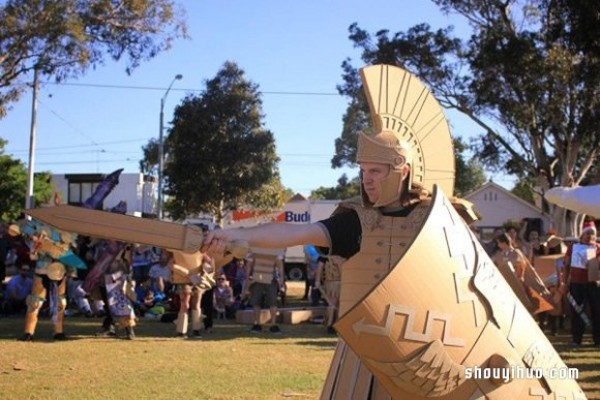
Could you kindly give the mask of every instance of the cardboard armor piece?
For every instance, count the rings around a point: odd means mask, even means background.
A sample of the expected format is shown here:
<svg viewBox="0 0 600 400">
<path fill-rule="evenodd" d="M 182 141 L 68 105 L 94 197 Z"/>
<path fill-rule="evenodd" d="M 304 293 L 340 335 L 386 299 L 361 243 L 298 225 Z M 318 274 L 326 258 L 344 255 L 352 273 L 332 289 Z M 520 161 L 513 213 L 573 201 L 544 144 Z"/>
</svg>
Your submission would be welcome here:
<svg viewBox="0 0 600 400">
<path fill-rule="evenodd" d="M 252 248 L 250 258 L 253 260 L 251 274 L 251 283 L 256 283 L 271 284 L 275 279 L 275 267 L 277 263 L 278 257 L 282 257 L 284 249 L 253 248 Z"/>
<path fill-rule="evenodd" d="M 335 327 L 351 351 L 394 399 L 423 399 L 433 397 L 451 400 L 478 398 L 497 399 L 537 399 L 552 395 L 575 399 L 586 398 L 574 379 L 549 375 L 549 371 L 567 371 L 566 367 L 534 320 L 441 191 L 436 188 L 430 206 L 421 226 L 413 226 L 413 239 L 407 244 L 405 252 L 378 284 L 340 318 Z M 499 380 L 473 371 L 495 368 L 510 374 L 515 379 Z M 373 265 L 382 249 L 361 247 L 361 253 L 371 254 Z M 527 371 L 546 371 L 540 379 L 522 374 Z M 343 386 L 344 364 L 341 360 L 337 386 Z"/>
<path fill-rule="evenodd" d="M 177 284 L 186 284 L 197 285 L 204 289 L 208 289 L 216 284 L 214 277 L 215 272 L 213 266 L 203 260 L 203 254 L 199 252 L 187 253 L 180 251 L 171 249 L 169 250 L 173 255 L 173 260 L 170 266 L 172 274 L 172 283 Z"/>
</svg>

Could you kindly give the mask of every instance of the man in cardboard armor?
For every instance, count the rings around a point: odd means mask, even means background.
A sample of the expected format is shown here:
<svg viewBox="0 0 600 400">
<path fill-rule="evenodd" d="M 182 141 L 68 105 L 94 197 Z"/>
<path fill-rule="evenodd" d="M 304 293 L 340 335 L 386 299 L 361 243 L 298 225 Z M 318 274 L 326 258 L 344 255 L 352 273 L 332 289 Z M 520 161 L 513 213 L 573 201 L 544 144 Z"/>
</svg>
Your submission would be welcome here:
<svg viewBox="0 0 600 400">
<path fill-rule="evenodd" d="M 54 326 L 54 340 L 66 340 L 67 338 L 64 332 L 64 313 L 67 305 L 66 292 L 66 280 L 68 273 L 74 273 L 77 268 L 86 268 L 84 262 L 71 251 L 73 236 L 66 232 L 62 232 L 34 221 L 28 221 L 21 227 L 15 224 L 9 228 L 9 234 L 13 236 L 22 235 L 29 248 L 30 259 L 35 261 L 35 270 L 32 289 L 26 300 L 27 308 L 24 331 L 19 340 L 24 341 L 33 341 L 38 319 L 38 315 L 47 298 L 49 302 L 49 309 Z"/>
<path fill-rule="evenodd" d="M 585 399 L 583 393 L 554 349 L 467 226 L 475 217 L 474 211 L 461 199 L 449 200 L 444 193 L 452 194 L 454 178 L 453 150 L 448 127 L 438 102 L 415 76 L 397 67 L 377 65 L 360 70 L 375 126 L 374 134 L 359 134 L 357 160 L 360 166 L 361 198 L 343 202 L 331 218 L 312 224 L 266 224 L 251 228 L 222 230 L 207 234 L 204 249 L 216 255 L 222 254 L 230 240 L 247 240 L 251 246 L 270 247 L 311 244 L 329 249 L 329 254 L 348 258 L 342 267 L 342 286 L 338 321 L 334 327 L 341 336 L 321 395 L 321 399 L 422 399 L 434 397 L 441 399 Z"/>
<path fill-rule="evenodd" d="M 171 255 L 168 264 L 171 271 L 172 281 L 177 287 L 178 293 L 180 297 L 180 307 L 176 324 L 176 336 L 182 338 L 187 337 L 188 327 L 191 318 L 192 335 L 197 337 L 201 336 L 201 313 L 200 304 L 202 295 L 205 290 L 209 289 L 215 285 L 214 276 L 215 269 L 213 260 L 206 255 L 199 252 L 191 253 L 186 253 L 174 250 L 170 250 Z"/>
<path fill-rule="evenodd" d="M 277 323 L 277 311 L 278 293 L 284 290 L 284 277 L 283 260 L 284 249 L 275 249 L 253 248 L 247 258 L 248 262 L 247 267 L 247 280 L 246 291 L 253 309 L 253 325 L 250 332 L 258 333 L 262 331 L 261 310 L 263 302 L 269 307 L 270 324 L 269 331 L 272 333 L 281 333 Z"/>
</svg>

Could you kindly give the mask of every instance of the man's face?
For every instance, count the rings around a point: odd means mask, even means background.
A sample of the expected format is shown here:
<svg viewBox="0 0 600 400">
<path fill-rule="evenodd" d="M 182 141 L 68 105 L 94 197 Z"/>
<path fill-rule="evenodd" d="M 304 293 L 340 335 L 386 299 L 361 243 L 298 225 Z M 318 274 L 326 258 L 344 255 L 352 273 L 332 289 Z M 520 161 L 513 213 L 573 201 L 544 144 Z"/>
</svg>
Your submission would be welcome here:
<svg viewBox="0 0 600 400">
<path fill-rule="evenodd" d="M 581 234 L 581 242 L 586 244 L 590 244 L 595 242 L 596 240 L 596 234 L 594 231 L 590 230 L 589 230 Z"/>
<path fill-rule="evenodd" d="M 390 166 L 386 164 L 364 162 L 360 164 L 360 170 L 362 177 L 362 183 L 364 192 L 371 203 L 376 203 L 382 192 L 382 187 L 381 183 L 388 175 L 390 171 Z"/>
</svg>

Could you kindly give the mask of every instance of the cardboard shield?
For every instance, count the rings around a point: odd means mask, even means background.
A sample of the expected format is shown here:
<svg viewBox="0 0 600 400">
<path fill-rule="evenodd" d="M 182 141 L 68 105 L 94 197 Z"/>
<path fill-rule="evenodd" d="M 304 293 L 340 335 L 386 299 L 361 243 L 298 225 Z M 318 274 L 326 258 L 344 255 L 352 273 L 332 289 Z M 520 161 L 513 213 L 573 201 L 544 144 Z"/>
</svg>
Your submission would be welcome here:
<svg viewBox="0 0 600 400">
<path fill-rule="evenodd" d="M 335 327 L 339 334 L 361 361 L 395 399 L 422 399 L 430 397 L 458 400 L 475 398 L 508 399 L 546 398 L 551 393 L 569 398 L 586 398 L 575 380 L 547 373 L 567 368 L 534 320 L 489 258 L 482 247 L 439 189 L 435 187 L 428 217 L 402 257 L 378 285 L 340 319 Z M 509 379 L 504 380 L 487 374 L 494 371 L 506 373 Z M 542 377 L 526 375 L 527 371 L 542 372 Z"/>
</svg>

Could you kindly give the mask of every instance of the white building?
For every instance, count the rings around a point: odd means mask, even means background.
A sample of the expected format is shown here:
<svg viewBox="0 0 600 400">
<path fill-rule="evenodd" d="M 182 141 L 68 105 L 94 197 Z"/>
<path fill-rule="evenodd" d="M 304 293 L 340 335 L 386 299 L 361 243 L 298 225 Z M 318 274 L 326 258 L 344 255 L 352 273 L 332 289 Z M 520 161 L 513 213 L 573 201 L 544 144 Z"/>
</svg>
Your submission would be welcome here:
<svg viewBox="0 0 600 400">
<path fill-rule="evenodd" d="M 153 177 L 145 176 L 140 173 L 121 173 L 119 177 L 119 182 L 105 199 L 102 205 L 102 209 L 109 209 L 115 206 L 121 201 L 127 202 L 127 214 L 139 216 L 151 217 L 155 217 L 156 213 L 156 201 L 157 183 Z M 86 199 L 90 197 L 100 183 L 105 179 L 108 174 L 92 173 L 79 173 L 75 174 L 52 174 L 52 180 L 53 184 L 61 196 L 62 203 L 73 205 L 81 205 Z"/>
<path fill-rule="evenodd" d="M 488 182 L 463 197 L 473 203 L 480 214 L 483 218 L 473 224 L 484 233 L 490 233 L 495 227 L 501 227 L 508 221 L 520 222 L 525 218 L 529 218 L 536 226 L 542 235 L 551 227 L 552 221 L 549 215 L 544 213 L 541 209 L 531 204 L 515 195 L 501 186 L 492 182 Z"/>
</svg>

